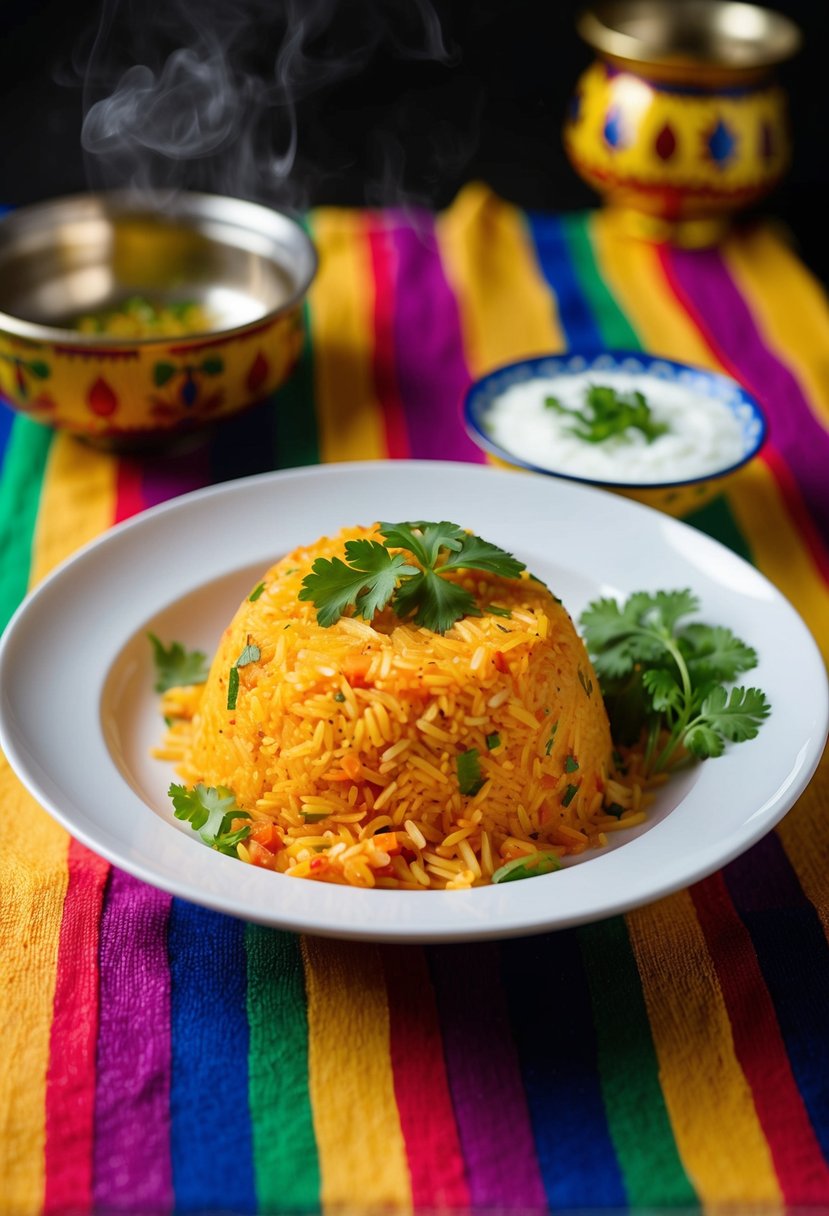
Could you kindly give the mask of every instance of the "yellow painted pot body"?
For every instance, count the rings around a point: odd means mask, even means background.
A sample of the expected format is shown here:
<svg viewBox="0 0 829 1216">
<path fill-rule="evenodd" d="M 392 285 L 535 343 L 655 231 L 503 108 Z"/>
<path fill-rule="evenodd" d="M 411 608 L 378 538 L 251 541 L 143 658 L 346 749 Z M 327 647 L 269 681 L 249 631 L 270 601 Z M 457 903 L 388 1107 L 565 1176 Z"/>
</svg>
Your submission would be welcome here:
<svg viewBox="0 0 829 1216">
<path fill-rule="evenodd" d="M 689 245 L 706 245 L 718 239 L 733 212 L 760 199 L 777 183 L 789 164 L 790 152 L 785 93 L 768 74 L 697 69 L 691 81 L 686 73 L 651 63 L 637 63 L 604 56 L 594 61 L 577 82 L 564 127 L 564 145 L 575 170 L 612 206 L 623 212 L 629 225 L 642 235 Z"/>
<path fill-rule="evenodd" d="M 180 337 L 137 343 L 84 345 L 26 339 L 0 330 L 0 396 L 14 408 L 47 424 L 95 441 L 125 441 L 174 434 L 210 423 L 265 398 L 286 380 L 297 360 L 303 341 L 301 304 L 271 318 L 220 336 Z"/>
</svg>

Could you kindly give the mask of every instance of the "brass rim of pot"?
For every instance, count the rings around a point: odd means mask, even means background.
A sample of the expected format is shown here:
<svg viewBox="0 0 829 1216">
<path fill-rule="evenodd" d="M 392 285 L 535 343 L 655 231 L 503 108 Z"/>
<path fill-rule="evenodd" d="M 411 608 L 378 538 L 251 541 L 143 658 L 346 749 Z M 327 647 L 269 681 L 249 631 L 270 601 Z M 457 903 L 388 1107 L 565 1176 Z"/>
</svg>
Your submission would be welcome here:
<svg viewBox="0 0 829 1216">
<path fill-rule="evenodd" d="M 724 0 L 607 0 L 584 11 L 577 20 L 577 30 L 584 41 L 602 55 L 616 61 L 620 66 L 643 65 L 651 74 L 716 83 L 717 79 L 749 81 L 766 74 L 775 66 L 796 54 L 802 42 L 799 26 L 779 12 L 755 5 Z"/>
</svg>

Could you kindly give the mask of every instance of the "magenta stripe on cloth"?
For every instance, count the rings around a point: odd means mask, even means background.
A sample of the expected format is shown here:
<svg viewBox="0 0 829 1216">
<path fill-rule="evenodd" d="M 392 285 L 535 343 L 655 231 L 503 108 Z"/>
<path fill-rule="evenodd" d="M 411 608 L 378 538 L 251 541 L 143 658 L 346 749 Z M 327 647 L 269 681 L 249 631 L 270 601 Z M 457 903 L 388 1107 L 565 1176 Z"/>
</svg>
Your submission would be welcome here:
<svg viewBox="0 0 829 1216">
<path fill-rule="evenodd" d="M 167 928 L 171 897 L 113 868 L 106 895 L 100 930 L 100 1006 L 95 1105 L 94 1198 L 96 1210 L 165 1213 L 173 1207 L 169 1111 L 171 1043 L 170 981 L 167 954 Z"/>
<path fill-rule="evenodd" d="M 429 952 L 429 961 L 440 1015 L 447 1072 L 466 1167 L 472 1207 L 527 1213 L 548 1211 L 517 1054 L 512 1041 L 509 1019 L 500 982 L 500 960 L 496 945 L 442 946 Z"/>
<path fill-rule="evenodd" d="M 211 483 L 210 440 L 193 436 L 194 448 L 170 454 L 161 453 L 145 461 L 142 468 L 141 483 L 141 495 L 145 507 L 152 507 L 179 495 L 205 487 Z"/>
<path fill-rule="evenodd" d="M 665 253 L 666 265 L 680 291 L 685 295 L 704 328 L 716 353 L 724 355 L 733 373 L 761 402 L 769 422 L 770 440 L 792 471 L 811 514 L 825 541 L 829 545 L 829 495 L 825 493 L 829 456 L 829 435 L 816 418 L 796 378 L 789 369 L 766 345 L 754 319 L 717 250 L 692 251 L 673 249 Z"/>
<path fill-rule="evenodd" d="M 403 403 L 412 458 L 484 462 L 483 454 L 467 435 L 460 418 L 460 401 L 471 379 L 462 354 L 463 347 L 457 303 L 443 271 L 432 217 L 419 213 L 393 223 L 392 236 L 396 256 L 395 347 L 399 390 Z"/>
</svg>

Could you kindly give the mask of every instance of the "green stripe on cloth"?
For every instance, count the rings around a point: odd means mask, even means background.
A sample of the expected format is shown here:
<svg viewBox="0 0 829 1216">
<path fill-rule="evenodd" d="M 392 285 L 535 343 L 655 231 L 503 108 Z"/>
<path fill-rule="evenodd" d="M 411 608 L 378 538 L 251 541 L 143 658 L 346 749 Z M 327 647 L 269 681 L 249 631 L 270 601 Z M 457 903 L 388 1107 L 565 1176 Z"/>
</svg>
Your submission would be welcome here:
<svg viewBox="0 0 829 1216">
<path fill-rule="evenodd" d="M 567 244 L 579 282 L 603 341 L 608 348 L 624 350 L 641 350 L 642 346 L 633 328 L 610 292 L 599 272 L 594 253 L 590 235 L 590 212 L 563 216 L 563 228 Z"/>
<path fill-rule="evenodd" d="M 247 1006 L 249 1029 L 249 1096 L 257 1198 L 260 1211 L 269 1213 L 318 1210 L 320 1191 L 320 1171 L 308 1087 L 308 1035 L 304 974 L 298 936 L 249 924 L 244 935 L 247 958 Z"/>
<path fill-rule="evenodd" d="M 0 485 L 0 619 L 0 629 L 4 628 L 27 591 L 30 573 L 32 545 L 42 482 L 53 431 L 22 416 L 15 419 L 5 456 L 2 481 Z"/>
<path fill-rule="evenodd" d="M 305 332 L 304 345 L 296 367 L 286 384 L 274 396 L 276 448 L 276 460 L 278 468 L 299 467 L 320 463 L 320 452 L 317 425 L 314 402 L 312 332 L 312 315 L 307 300 L 302 308 Z"/>
<path fill-rule="evenodd" d="M 579 938 L 591 993 L 600 1078 L 609 1130 L 621 1168 L 629 1204 L 632 1208 L 696 1203 L 696 1196 L 679 1158 L 658 1076 L 658 1066 L 639 977 L 623 917 L 617 917 L 579 929 Z"/>
<path fill-rule="evenodd" d="M 744 559 L 753 563 L 753 554 L 733 514 L 726 498 L 720 495 L 701 507 L 683 515 L 684 521 L 727 546 Z"/>
</svg>

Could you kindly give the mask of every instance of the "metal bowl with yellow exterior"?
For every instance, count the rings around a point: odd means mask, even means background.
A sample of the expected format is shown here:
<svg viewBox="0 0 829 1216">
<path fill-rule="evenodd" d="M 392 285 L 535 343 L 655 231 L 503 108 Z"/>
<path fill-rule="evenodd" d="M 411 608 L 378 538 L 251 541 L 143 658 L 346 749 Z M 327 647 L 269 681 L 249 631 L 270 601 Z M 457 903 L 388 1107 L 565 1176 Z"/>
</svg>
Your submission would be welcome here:
<svg viewBox="0 0 829 1216">
<path fill-rule="evenodd" d="M 730 477 L 756 456 L 765 441 L 766 423 L 759 403 L 729 376 L 639 352 L 573 350 L 566 353 L 523 360 L 494 369 L 469 386 L 463 405 L 464 422 L 471 437 L 497 464 L 581 482 L 628 497 L 679 517 L 701 507 L 724 490 Z"/>
<path fill-rule="evenodd" d="M 26 206 L 0 219 L 0 396 L 16 410 L 105 446 L 136 446 L 205 425 L 264 399 L 288 377 L 302 347 L 302 302 L 317 268 L 313 242 L 296 221 L 267 207 L 227 197 L 182 192 L 162 206 L 127 193 L 81 195 Z"/>
</svg>

